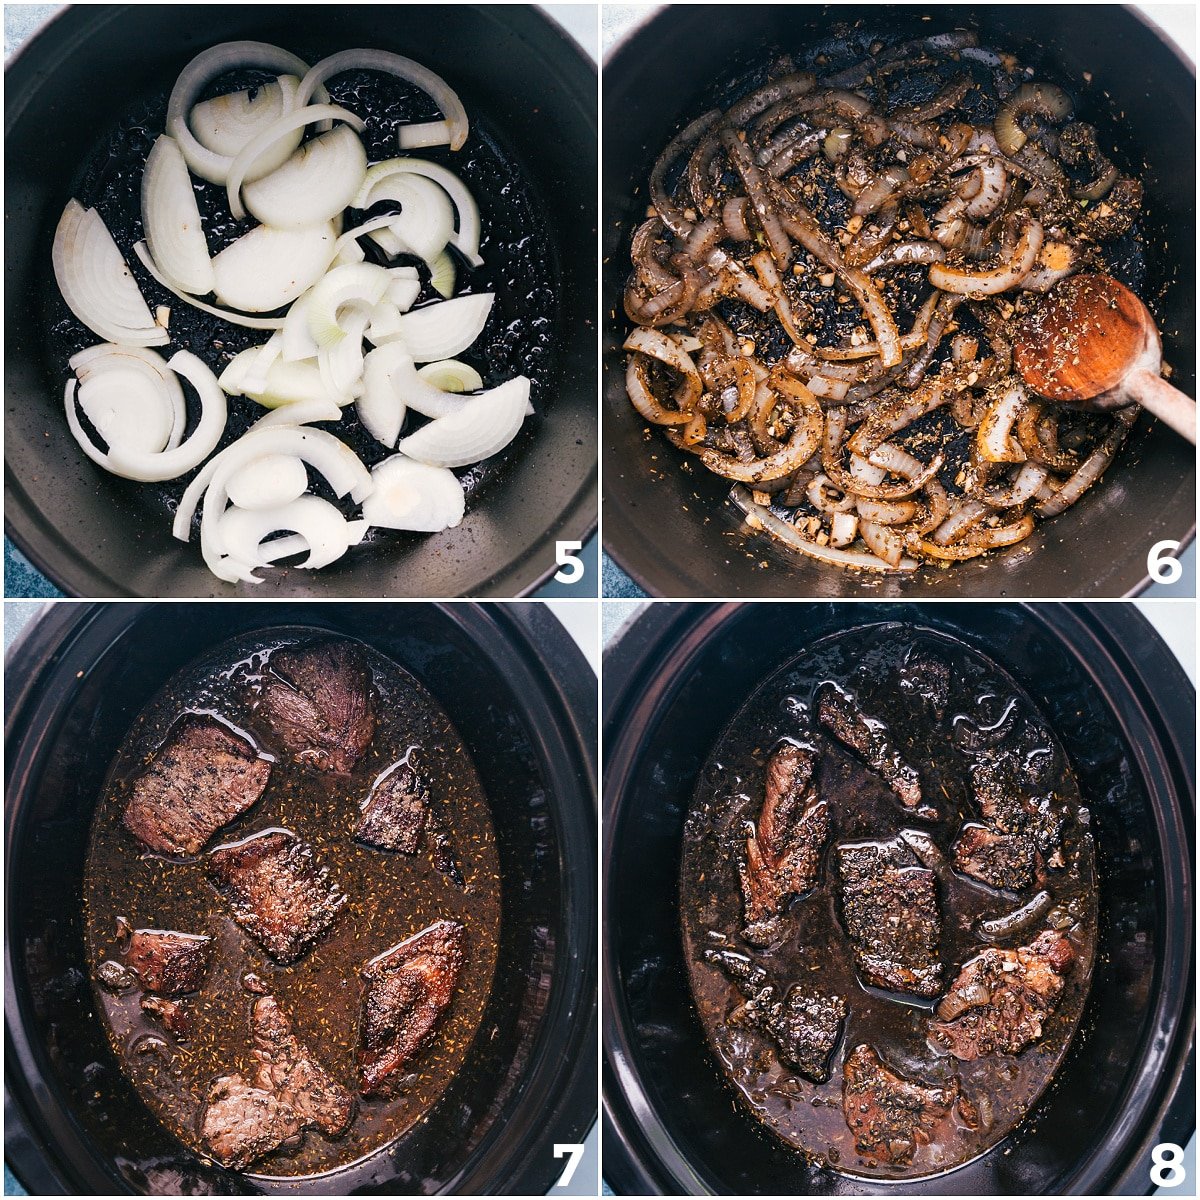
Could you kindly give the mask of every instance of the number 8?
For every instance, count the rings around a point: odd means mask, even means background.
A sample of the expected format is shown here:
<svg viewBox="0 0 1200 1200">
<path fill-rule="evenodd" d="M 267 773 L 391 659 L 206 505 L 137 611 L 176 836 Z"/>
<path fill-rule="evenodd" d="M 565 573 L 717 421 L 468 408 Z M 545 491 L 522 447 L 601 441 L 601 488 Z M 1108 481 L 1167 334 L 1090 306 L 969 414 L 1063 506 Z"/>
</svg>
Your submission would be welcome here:
<svg viewBox="0 0 1200 1200">
<path fill-rule="evenodd" d="M 1160 1143 L 1153 1148 L 1151 1156 L 1153 1164 L 1150 1173 L 1151 1180 L 1157 1187 L 1176 1187 L 1184 1181 L 1186 1174 L 1181 1166 L 1184 1152 L 1178 1144 L 1170 1143 Z"/>
</svg>

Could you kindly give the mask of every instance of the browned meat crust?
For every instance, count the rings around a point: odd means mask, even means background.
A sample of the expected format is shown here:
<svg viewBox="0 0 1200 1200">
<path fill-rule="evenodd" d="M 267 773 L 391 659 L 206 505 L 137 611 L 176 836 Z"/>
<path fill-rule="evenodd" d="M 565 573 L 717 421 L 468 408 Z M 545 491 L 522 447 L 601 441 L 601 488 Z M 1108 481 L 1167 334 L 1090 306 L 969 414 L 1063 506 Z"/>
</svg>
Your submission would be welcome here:
<svg viewBox="0 0 1200 1200">
<path fill-rule="evenodd" d="M 431 1041 L 436 1028 L 450 1004 L 464 958 L 465 928 L 457 921 L 441 920 L 371 960 L 361 971 L 364 984 L 360 1030 L 359 1061 L 361 1090 L 366 1094 L 386 1094 L 394 1082 L 395 1076 Z"/>
<path fill-rule="evenodd" d="M 123 820 L 129 831 L 151 850 L 173 855 L 197 854 L 220 828 L 251 807 L 259 799 L 267 784 L 271 769 L 269 761 L 259 758 L 253 744 L 210 716 L 187 715 L 174 726 L 165 744 L 156 752 L 148 768 L 133 780 Z"/>
<path fill-rule="evenodd" d="M 374 693 L 370 668 L 359 648 L 350 641 L 333 639 L 280 649 L 271 656 L 264 689 L 258 703 L 258 711 L 297 762 L 335 773 L 350 773 L 371 742 L 375 730 Z"/>
<path fill-rule="evenodd" d="M 234 919 L 282 965 L 296 961 L 327 930 L 348 898 L 329 881 L 328 870 L 317 862 L 310 846 L 288 831 L 274 830 L 217 848 L 210 853 L 206 869 L 208 878 L 229 906 Z"/>
<path fill-rule="evenodd" d="M 142 997 L 140 1004 L 142 1010 L 158 1019 L 168 1032 L 180 1038 L 187 1038 L 191 1031 L 189 1012 L 183 1003 L 174 1001 L 155 995 Z"/>
<path fill-rule="evenodd" d="M 277 1149 L 285 1142 L 301 1133 L 303 1126 L 301 1118 L 291 1106 L 266 1090 L 252 1086 L 239 1073 L 218 1077 L 210 1086 L 200 1123 L 200 1136 L 217 1160 L 227 1167 L 240 1170 L 249 1167 L 255 1160 Z"/>
<path fill-rule="evenodd" d="M 903 841 L 837 846 L 838 864 L 842 886 L 841 907 L 858 971 L 869 984 L 930 998 L 939 994 L 942 987 L 942 965 L 938 956 L 942 924 L 933 872 L 920 865 L 911 849 Z"/>
<path fill-rule="evenodd" d="M 209 936 L 151 929 L 140 929 L 133 932 L 124 958 L 125 966 L 136 974 L 144 991 L 170 997 L 178 996 L 199 991 L 210 964 L 212 940 Z"/>
<path fill-rule="evenodd" d="M 954 1080 L 943 1086 L 933 1086 L 907 1079 L 886 1066 L 872 1047 L 859 1044 L 846 1059 L 843 1070 L 843 1110 L 847 1124 L 854 1135 L 858 1151 L 886 1163 L 905 1165 L 910 1163 L 917 1148 L 930 1142 L 937 1126 L 949 1116 L 951 1108 L 959 1097 L 959 1084 Z"/>
<path fill-rule="evenodd" d="M 1063 976 L 1076 958 L 1069 941 L 1056 931 L 1044 931 L 1030 946 L 1008 951 L 991 947 L 966 963 L 936 1010 L 938 1019 L 931 1028 L 931 1043 L 966 1062 L 994 1052 L 1015 1054 L 1042 1037 L 1043 1025 L 1056 1005 L 1065 985 Z"/>
<path fill-rule="evenodd" d="M 977 825 L 966 825 L 962 830 L 953 848 L 953 862 L 955 869 L 994 888 L 1019 891 L 1027 887 L 1034 881 L 1036 848 L 1032 840 L 1024 835 L 997 833 Z"/>
<path fill-rule="evenodd" d="M 363 808 L 354 836 L 358 840 L 374 847 L 412 855 L 418 851 L 426 825 L 429 801 L 428 791 L 420 777 L 407 764 L 391 770 L 377 780 Z"/>
<path fill-rule="evenodd" d="M 739 865 L 747 926 L 752 926 L 779 915 L 789 897 L 809 891 L 816 885 L 823 849 L 831 828 L 828 805 L 810 788 L 815 760 L 812 752 L 787 742 L 773 753 L 767 765 L 765 797 L 756 825 L 751 825 L 747 832 L 745 858 Z M 754 930 L 747 930 L 748 940 L 757 941 Z"/>
<path fill-rule="evenodd" d="M 885 780 L 907 808 L 918 808 L 922 799 L 920 780 L 916 770 L 904 761 L 883 723 L 864 714 L 850 695 L 835 684 L 830 683 L 823 688 L 817 703 L 817 714 L 820 724 L 840 742 L 858 754 L 868 766 Z"/>
<path fill-rule="evenodd" d="M 985 822 L 994 831 L 1006 834 L 1023 834 L 1031 839 L 1044 854 L 1052 854 L 1060 846 L 1063 818 L 1049 785 L 1048 768 L 1039 768 L 1036 764 L 1049 760 L 1049 755 L 1034 756 L 1028 751 L 1034 736 L 1023 730 L 1020 738 L 1007 740 L 1005 745 L 985 748 L 971 764 L 970 770 L 974 799 Z"/>
<path fill-rule="evenodd" d="M 330 1136 L 336 1136 L 347 1128 L 353 1115 L 354 1101 L 352 1094 L 329 1074 L 294 1034 L 291 1023 L 272 995 L 258 997 L 252 1006 L 251 1025 L 254 1053 L 261 1063 L 252 1080 L 255 1087 L 272 1092 L 296 1111 L 306 1126 L 313 1126 Z"/>
</svg>

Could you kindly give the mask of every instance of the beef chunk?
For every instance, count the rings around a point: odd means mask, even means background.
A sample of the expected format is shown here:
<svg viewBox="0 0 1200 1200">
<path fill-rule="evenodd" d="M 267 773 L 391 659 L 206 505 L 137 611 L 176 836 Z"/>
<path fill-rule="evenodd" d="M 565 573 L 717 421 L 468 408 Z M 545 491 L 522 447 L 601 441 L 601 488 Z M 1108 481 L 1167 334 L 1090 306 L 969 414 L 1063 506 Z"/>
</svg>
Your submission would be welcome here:
<svg viewBox="0 0 1200 1200">
<path fill-rule="evenodd" d="M 931 1028 L 931 1042 L 961 1060 L 969 1061 L 994 1052 L 1016 1054 L 1042 1036 L 1043 1024 L 1054 1008 L 1065 986 L 1063 976 L 1074 961 L 1074 952 L 1067 939 L 1055 931 L 1045 931 L 1030 946 L 1008 951 L 991 947 L 966 963 L 936 1010 L 938 1019 Z"/>
<path fill-rule="evenodd" d="M 938 996 L 942 988 L 942 966 L 938 956 L 941 922 L 933 872 L 920 865 L 910 847 L 900 839 L 893 842 L 837 846 L 842 911 L 858 971 L 869 984 L 926 997 Z"/>
<path fill-rule="evenodd" d="M 160 996 L 151 995 L 142 997 L 140 1004 L 142 1010 L 158 1019 L 167 1031 L 180 1038 L 186 1038 L 190 1033 L 190 1019 L 188 1011 L 183 1003 L 170 1000 Z"/>
<path fill-rule="evenodd" d="M 230 1074 L 218 1078 L 210 1085 L 200 1123 L 200 1136 L 217 1160 L 227 1167 L 240 1170 L 248 1167 L 257 1159 L 280 1148 L 285 1142 L 300 1135 L 303 1127 L 302 1119 L 291 1106 L 266 1090 L 253 1086 L 240 1074 Z"/>
<path fill-rule="evenodd" d="M 428 792 L 419 776 L 406 764 L 391 770 L 377 780 L 368 798 L 355 831 L 355 839 L 375 847 L 412 855 L 418 851 L 426 826 L 429 802 Z"/>
<path fill-rule="evenodd" d="M 124 958 L 126 967 L 135 972 L 144 991 L 172 997 L 199 991 L 210 963 L 212 940 L 209 936 L 151 929 L 140 929 L 133 932 Z"/>
<path fill-rule="evenodd" d="M 776 987 L 768 983 L 766 974 L 761 967 L 754 966 L 746 956 L 730 951 L 710 950 L 704 957 L 720 966 L 736 983 L 747 1000 L 731 1018 L 754 1027 L 775 1044 L 780 1062 L 818 1084 L 829 1079 L 829 1061 L 836 1045 L 847 1013 L 846 1004 L 840 996 L 823 994 L 794 984 L 780 1001 Z"/>
<path fill-rule="evenodd" d="M 764 801 L 756 824 L 748 828 L 745 860 L 739 864 L 748 940 L 759 943 L 771 940 L 772 930 L 759 926 L 779 915 L 789 897 L 809 891 L 816 885 L 822 852 L 831 827 L 828 807 L 810 788 L 815 758 L 811 752 L 789 743 L 778 748 L 768 761 Z"/>
<path fill-rule="evenodd" d="M 1046 734 L 1026 721 L 999 744 L 984 747 L 969 764 L 973 795 L 983 821 L 995 832 L 1006 834 L 1023 834 L 1032 839 L 1039 850 L 1048 856 L 1060 846 L 1063 818 L 1053 794 L 1053 754 L 1046 747 Z"/>
<path fill-rule="evenodd" d="M 216 848 L 208 855 L 207 876 L 230 907 L 234 919 L 280 964 L 295 962 L 327 930 L 348 898 L 330 882 L 327 869 L 319 865 L 310 846 L 288 831 L 274 830 Z"/>
<path fill-rule="evenodd" d="M 1019 891 L 1029 886 L 1034 878 L 1036 848 L 1032 840 L 1024 835 L 996 833 L 979 825 L 965 825 L 953 849 L 954 866 L 960 872 L 998 889 Z"/>
<path fill-rule="evenodd" d="M 910 650 L 900 671 L 898 686 L 901 693 L 923 701 L 938 720 L 943 717 L 949 700 L 950 684 L 950 665 L 946 660 L 924 648 L 917 647 Z"/>
<path fill-rule="evenodd" d="M 910 1163 L 917 1148 L 930 1142 L 938 1125 L 947 1119 L 960 1091 L 956 1080 L 942 1086 L 933 1086 L 903 1077 L 886 1066 L 872 1047 L 859 1044 L 846 1059 L 843 1070 L 843 1110 L 847 1124 L 854 1135 L 857 1150 L 882 1162 L 898 1165 Z"/>
<path fill-rule="evenodd" d="M 331 1137 L 346 1130 L 352 1116 L 354 1103 L 351 1093 L 331 1077 L 293 1033 L 291 1023 L 272 995 L 258 997 L 253 1004 L 251 1022 L 254 1054 L 261 1064 L 252 1080 L 254 1087 L 271 1092 L 294 1109 L 307 1126 L 312 1125 Z"/>
<path fill-rule="evenodd" d="M 167 741 L 154 756 L 148 768 L 134 779 L 124 814 L 124 824 L 146 847 L 165 854 L 188 855 L 197 854 L 218 830 L 251 807 L 259 799 L 268 782 L 271 764 L 258 756 L 250 742 L 211 717 L 187 715 L 176 724 Z"/>
<path fill-rule="evenodd" d="M 375 728 L 374 696 L 371 671 L 359 647 L 347 640 L 325 640 L 277 650 L 270 658 L 269 671 L 257 709 L 297 762 L 335 773 L 349 773 L 370 744 Z"/>
<path fill-rule="evenodd" d="M 431 1041 L 436 1028 L 451 1000 L 463 962 L 464 927 L 454 920 L 441 920 L 370 961 L 362 971 L 364 987 L 360 1028 L 359 1061 L 361 1088 L 364 1094 L 388 1094 L 396 1075 Z"/>
<path fill-rule="evenodd" d="M 904 761 L 883 723 L 864 714 L 851 696 L 835 684 L 829 683 L 823 688 L 817 703 L 817 714 L 820 724 L 840 742 L 856 752 L 870 768 L 881 775 L 907 808 L 918 808 L 922 798 L 920 781 L 916 771 Z"/>
</svg>

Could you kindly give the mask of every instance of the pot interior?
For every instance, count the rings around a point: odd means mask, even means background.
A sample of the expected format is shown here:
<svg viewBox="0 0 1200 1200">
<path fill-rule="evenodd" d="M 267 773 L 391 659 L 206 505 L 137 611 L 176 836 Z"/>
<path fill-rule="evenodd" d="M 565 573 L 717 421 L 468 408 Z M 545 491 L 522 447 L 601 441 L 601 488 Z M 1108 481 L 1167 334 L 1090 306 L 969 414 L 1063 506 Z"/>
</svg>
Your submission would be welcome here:
<svg viewBox="0 0 1200 1200">
<path fill-rule="evenodd" d="M 693 619 L 687 607 L 673 624 L 662 621 L 648 646 L 633 626 L 643 668 L 628 684 L 629 705 L 608 729 L 607 971 L 614 1008 L 605 1031 L 608 1063 L 622 1062 L 616 1113 L 638 1111 L 641 1133 L 625 1133 L 665 1190 L 753 1194 L 1088 1194 L 1108 1190 L 1140 1135 L 1166 1138 L 1158 1111 L 1167 1079 L 1183 1068 L 1189 1038 L 1191 866 L 1173 835 L 1191 823 L 1187 768 L 1161 749 L 1175 742 L 1168 727 L 1142 728 L 1140 741 L 1131 740 L 1128 718 L 1145 700 L 1119 675 L 1101 675 L 1108 651 L 1068 609 L 1044 621 L 1017 606 L 754 605 Z M 1066 1059 L 1032 1114 L 1009 1136 L 973 1162 L 939 1176 L 875 1186 L 814 1165 L 765 1130 L 740 1103 L 707 1044 L 688 986 L 678 915 L 681 832 L 698 775 L 725 725 L 764 679 L 823 636 L 853 628 L 896 621 L 949 635 L 993 659 L 1028 692 L 1065 748 L 1093 817 L 1100 891 L 1098 964 L 1084 1014 Z M 1130 651 L 1152 634 L 1141 624 L 1128 630 Z M 1184 1141 L 1192 1118 L 1185 1113 L 1175 1122 Z M 1181 775 L 1163 775 L 1167 759 Z"/>
<path fill-rule="evenodd" d="M 882 578 L 834 568 L 788 551 L 771 538 L 743 533 L 741 513 L 725 500 L 731 486 L 645 430 L 625 393 L 622 343 L 629 327 L 620 301 L 630 269 L 631 232 L 644 217 L 648 175 L 656 157 L 681 125 L 710 107 L 716 86 L 762 64 L 773 52 L 827 43 L 854 30 L 890 42 L 945 29 L 975 28 L 983 45 L 1007 50 L 1050 77 L 1075 82 L 1081 117 L 1098 125 L 1102 141 L 1121 147 L 1120 166 L 1138 174 L 1146 186 L 1147 302 L 1156 316 L 1175 384 L 1192 395 L 1195 381 L 1195 137 L 1195 75 L 1153 29 L 1124 6 L 1053 7 L 1016 5 L 940 8 L 861 6 L 849 11 L 841 6 L 741 5 L 715 9 L 681 4 L 662 11 L 616 48 L 606 65 L 603 181 L 605 334 L 604 385 L 605 540 L 608 551 L 651 595 L 869 597 L 1121 596 L 1146 586 L 1146 554 L 1159 539 L 1191 540 L 1195 522 L 1195 457 L 1186 442 L 1144 417 L 1102 484 L 1013 550 L 953 566 Z M 1080 89 L 1086 71 L 1095 85 Z"/>
<path fill-rule="evenodd" d="M 479 289 L 499 286 L 514 307 L 494 320 L 488 361 L 507 372 L 512 323 L 544 306 L 552 331 L 527 336 L 538 357 L 527 362 L 546 404 L 535 425 L 495 467 L 461 527 L 431 536 L 387 533 L 323 571 L 269 571 L 271 593 L 290 596 L 518 594 L 533 587 L 554 568 L 550 534 L 584 537 L 595 521 L 595 419 L 594 276 L 579 265 L 593 262 L 595 241 L 595 80 L 590 66 L 561 30 L 531 9 L 480 6 L 310 7 L 178 6 L 71 8 L 34 38 L 8 72 L 6 142 L 6 337 L 6 515 L 10 531 L 31 560 L 70 594 L 93 596 L 252 596 L 262 589 L 222 583 L 205 569 L 196 545 L 174 540 L 163 487 L 120 481 L 87 461 L 62 421 L 64 374 L 46 325 L 59 310 L 49 255 L 62 207 L 78 187 L 81 164 L 106 142 L 114 126 L 169 90 L 179 72 L 199 50 L 225 40 L 261 40 L 316 58 L 350 47 L 398 51 L 442 74 L 459 93 L 477 128 L 463 155 L 486 142 L 525 183 L 549 247 L 547 263 L 522 272 L 519 250 L 500 249 L 506 200 L 486 194 L 489 179 L 499 193 L 503 173 L 486 165 L 477 185 L 493 266 L 512 258 L 492 279 L 485 264 Z M 203 352 L 210 330 L 174 300 L 182 337 L 194 329 L 192 349 Z M 526 274 L 537 276 L 540 299 L 536 304 Z"/>
<path fill-rule="evenodd" d="M 415 675 L 446 709 L 472 755 L 492 811 L 502 872 L 502 919 L 497 969 L 484 1017 L 464 1064 L 429 1116 L 399 1141 L 339 1171 L 296 1180 L 249 1181 L 265 1192 L 327 1194 L 374 1188 L 428 1194 L 467 1178 L 495 1150 L 523 1086 L 547 1056 L 566 1054 L 561 1034 L 546 1044 L 557 1003 L 574 987 L 562 948 L 582 935 L 570 919 L 566 882 L 561 874 L 563 790 L 546 761 L 544 736 L 503 668 L 504 651 L 482 649 L 481 638 L 502 643 L 506 632 L 433 607 L 289 606 L 161 606 L 111 606 L 80 622 L 39 683 L 40 700 L 10 750 L 7 944 L 10 952 L 8 1011 L 22 1045 L 9 1062 L 9 1085 L 53 1146 L 56 1167 L 69 1191 L 98 1194 L 126 1190 L 155 1193 L 239 1192 L 245 1180 L 189 1153 L 157 1122 L 119 1069 L 97 1015 L 84 956 L 81 879 L 92 812 L 111 759 L 135 716 L 176 670 L 219 642 L 249 631 L 289 626 L 334 631 L 365 641 Z"/>
</svg>

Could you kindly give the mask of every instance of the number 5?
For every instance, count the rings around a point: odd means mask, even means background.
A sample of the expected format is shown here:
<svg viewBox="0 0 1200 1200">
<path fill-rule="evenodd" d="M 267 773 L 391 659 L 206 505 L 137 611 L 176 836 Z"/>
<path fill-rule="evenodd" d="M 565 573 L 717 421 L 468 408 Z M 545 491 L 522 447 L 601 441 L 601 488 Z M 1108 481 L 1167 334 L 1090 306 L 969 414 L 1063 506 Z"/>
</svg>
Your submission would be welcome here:
<svg viewBox="0 0 1200 1200">
<path fill-rule="evenodd" d="M 568 1186 L 583 1156 L 584 1148 L 582 1144 L 571 1143 L 567 1144 L 555 1143 L 553 1147 L 553 1155 L 557 1160 L 567 1156 L 568 1161 L 562 1173 L 555 1186 L 564 1188 Z"/>
<path fill-rule="evenodd" d="M 555 581 L 565 584 L 573 584 L 579 581 L 584 575 L 584 565 L 578 554 L 582 547 L 582 543 L 578 541 L 557 541 L 556 546 L 556 563 L 561 569 L 556 572 L 554 576 Z"/>
</svg>

